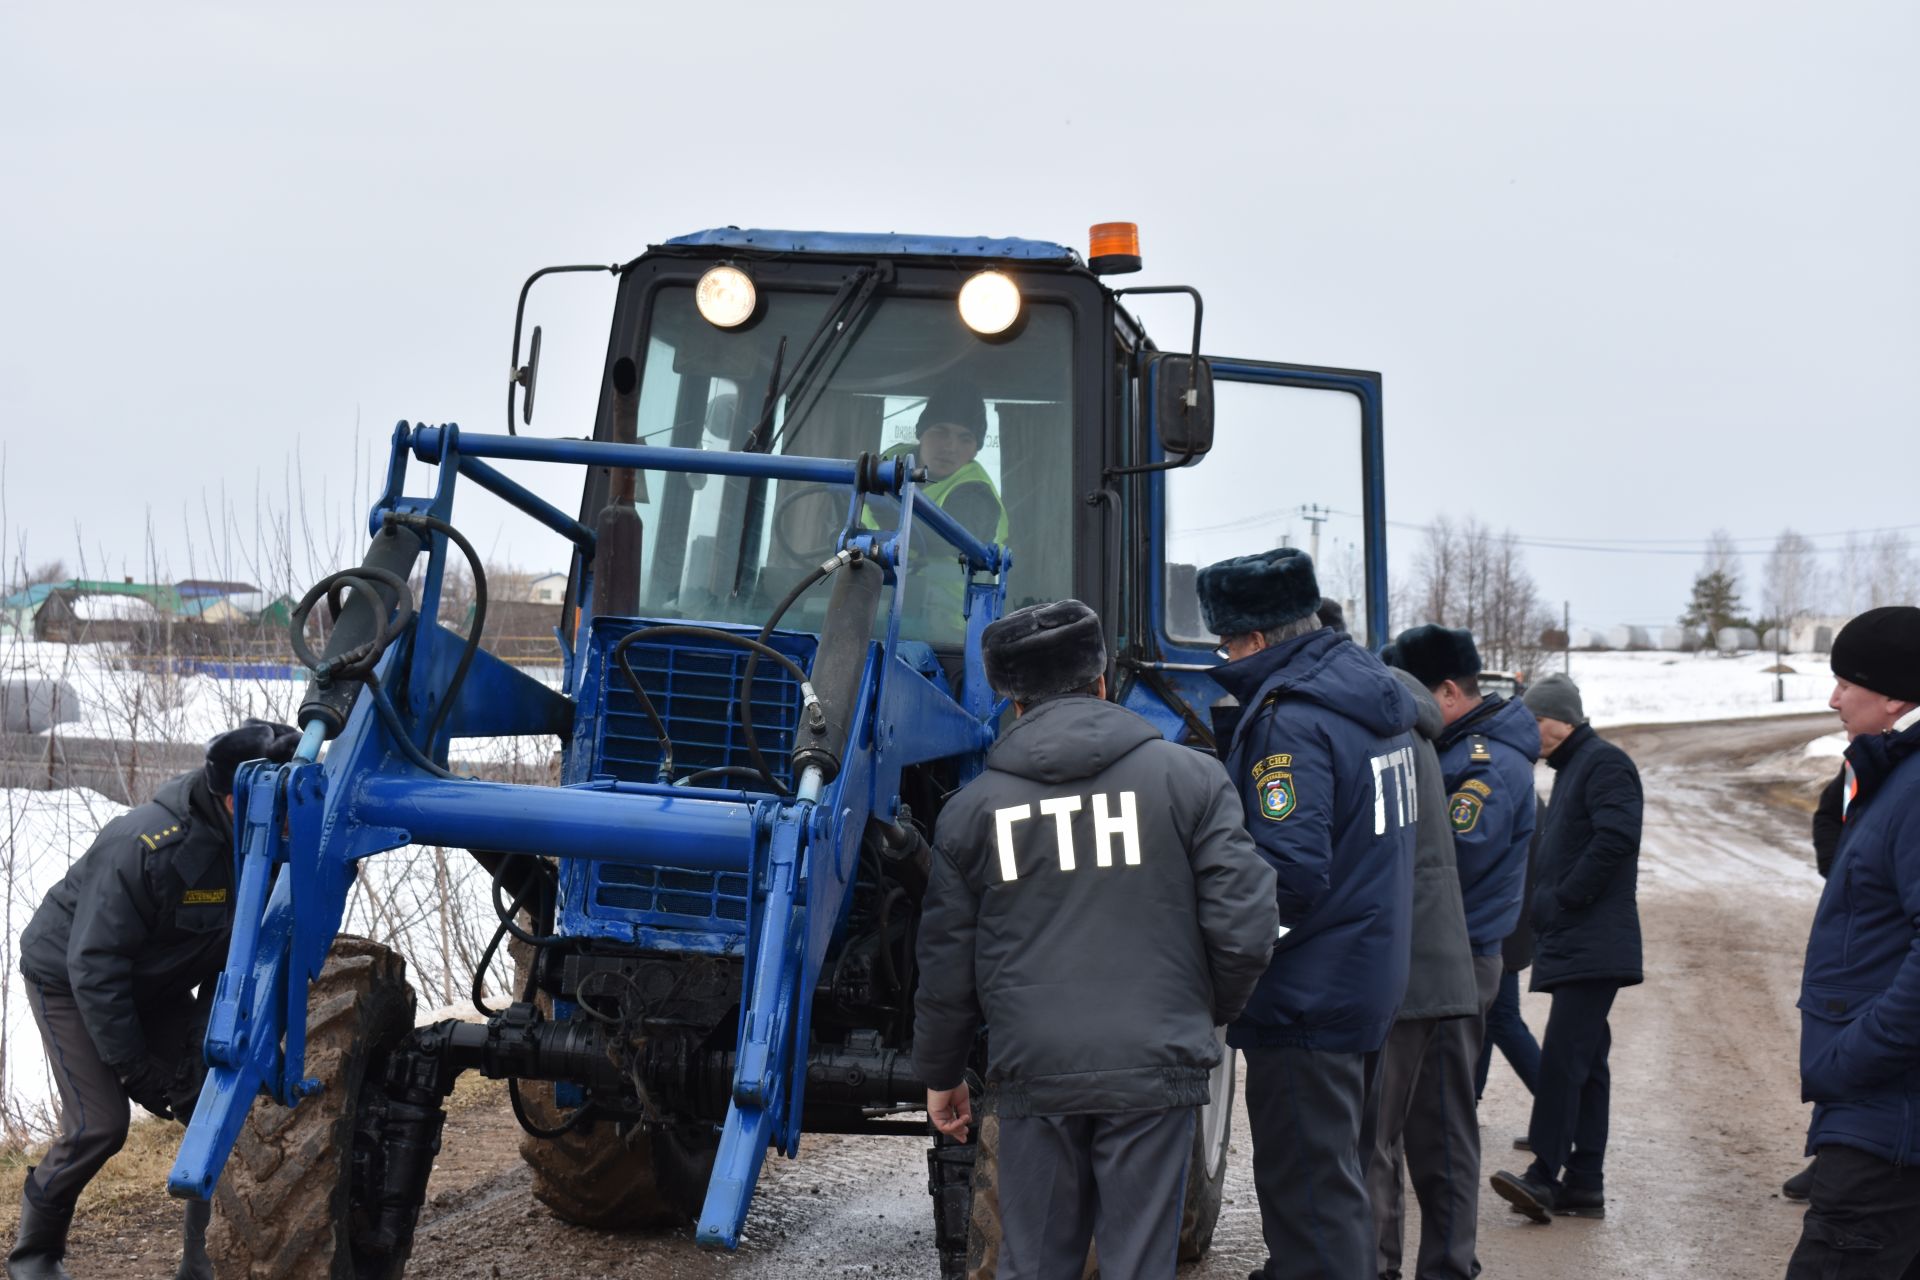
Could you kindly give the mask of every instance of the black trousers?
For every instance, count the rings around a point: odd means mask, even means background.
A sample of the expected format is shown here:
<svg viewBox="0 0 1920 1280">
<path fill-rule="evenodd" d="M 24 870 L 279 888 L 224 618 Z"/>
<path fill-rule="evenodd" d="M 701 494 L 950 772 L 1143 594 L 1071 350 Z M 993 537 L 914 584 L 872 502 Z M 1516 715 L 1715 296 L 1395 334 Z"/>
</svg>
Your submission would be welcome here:
<svg viewBox="0 0 1920 1280">
<path fill-rule="evenodd" d="M 1540 1180 L 1552 1182 L 1564 1171 L 1567 1184 L 1584 1190 L 1603 1191 L 1603 1164 L 1609 1124 L 1610 1098 L 1609 1056 L 1611 1037 L 1607 1019 L 1619 987 L 1613 982 L 1566 983 L 1552 990 L 1552 1005 L 1543 1039 L 1540 1070 L 1528 1134 L 1534 1158 L 1530 1173 Z"/>
<path fill-rule="evenodd" d="M 1180 1108 L 1155 1112 L 1000 1118 L 998 1170 L 1002 1233 L 996 1276 L 1002 1280 L 1079 1280 L 1091 1242 L 1098 1244 L 1101 1276 L 1117 1280 L 1169 1280 L 1175 1273 L 1196 1109 Z"/>
<path fill-rule="evenodd" d="M 1268 1258 L 1261 1275 L 1266 1280 L 1370 1280 L 1375 1274 L 1375 1244 L 1362 1145 L 1363 1116 L 1373 1111 L 1372 1083 L 1378 1054 L 1338 1053 L 1292 1048 L 1250 1048 L 1242 1051 L 1247 1065 L 1246 1094 L 1251 1133 L 1254 1176 Z M 1376 1126 L 1370 1119 L 1365 1125 L 1369 1146 Z"/>
<path fill-rule="evenodd" d="M 1804 1219 L 1802 1236 L 1786 1271 L 1789 1280 L 1920 1280 L 1920 1168 L 1898 1166 L 1873 1154 L 1847 1146 L 1823 1145 L 1817 1151 L 1810 1205 Z"/>
<path fill-rule="evenodd" d="M 100 1059 L 70 991 L 54 987 L 43 987 L 29 979 L 24 982 L 27 998 L 44 1042 L 47 1061 L 61 1100 L 61 1131 L 27 1182 L 26 1191 L 39 1205 L 59 1213 L 71 1209 L 85 1185 L 125 1143 L 130 1120 L 130 1104 L 115 1073 Z"/>
</svg>

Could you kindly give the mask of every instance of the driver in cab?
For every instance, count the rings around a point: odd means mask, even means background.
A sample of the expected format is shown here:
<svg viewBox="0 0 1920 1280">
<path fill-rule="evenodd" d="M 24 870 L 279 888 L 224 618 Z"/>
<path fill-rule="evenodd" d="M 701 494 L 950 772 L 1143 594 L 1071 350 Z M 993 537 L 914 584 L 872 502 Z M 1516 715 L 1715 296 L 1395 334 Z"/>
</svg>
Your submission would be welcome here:
<svg viewBox="0 0 1920 1280">
<path fill-rule="evenodd" d="M 886 452 L 889 457 L 915 452 L 928 475 L 920 490 L 982 542 L 1006 543 L 1008 529 L 1006 513 L 991 477 L 976 459 L 986 435 L 985 401 L 972 388 L 962 385 L 940 388 L 929 397 L 916 423 L 914 445 L 898 444 Z"/>
</svg>

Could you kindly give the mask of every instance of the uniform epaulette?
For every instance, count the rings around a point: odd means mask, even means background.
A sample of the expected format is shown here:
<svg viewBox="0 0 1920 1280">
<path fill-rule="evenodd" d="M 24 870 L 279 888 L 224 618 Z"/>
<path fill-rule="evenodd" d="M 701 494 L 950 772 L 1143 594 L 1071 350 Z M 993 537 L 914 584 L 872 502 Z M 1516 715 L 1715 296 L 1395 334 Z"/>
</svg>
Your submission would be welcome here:
<svg viewBox="0 0 1920 1280">
<path fill-rule="evenodd" d="M 1470 735 L 1470 762 L 1481 763 L 1490 762 L 1492 758 L 1488 739 L 1484 734 L 1477 733 Z"/>
<path fill-rule="evenodd" d="M 184 838 L 186 831 L 184 824 L 176 820 L 167 826 L 151 832 L 138 834 L 137 839 L 146 850 L 155 850 Z"/>
</svg>

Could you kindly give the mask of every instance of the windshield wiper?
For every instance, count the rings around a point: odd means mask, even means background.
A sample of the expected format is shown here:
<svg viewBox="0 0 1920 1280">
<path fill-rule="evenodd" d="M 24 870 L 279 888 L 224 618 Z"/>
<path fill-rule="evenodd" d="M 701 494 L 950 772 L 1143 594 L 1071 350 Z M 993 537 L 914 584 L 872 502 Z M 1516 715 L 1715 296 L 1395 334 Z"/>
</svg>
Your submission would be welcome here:
<svg viewBox="0 0 1920 1280">
<path fill-rule="evenodd" d="M 819 374 L 837 362 L 833 358 L 855 331 L 881 285 L 892 281 L 892 263 L 881 262 L 859 269 L 847 279 L 808 344 L 782 394 L 788 399 L 789 410 L 778 432 L 768 444 L 769 452 L 783 439 L 790 444 L 826 386 Z"/>
</svg>

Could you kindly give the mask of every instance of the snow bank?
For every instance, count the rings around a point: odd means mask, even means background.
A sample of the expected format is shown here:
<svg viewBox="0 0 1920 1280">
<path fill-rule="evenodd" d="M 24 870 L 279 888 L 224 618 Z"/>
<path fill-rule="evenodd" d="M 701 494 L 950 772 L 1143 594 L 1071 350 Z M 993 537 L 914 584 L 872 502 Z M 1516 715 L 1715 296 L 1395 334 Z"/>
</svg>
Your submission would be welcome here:
<svg viewBox="0 0 1920 1280">
<path fill-rule="evenodd" d="M 1785 700 L 1774 702 L 1775 676 L 1766 670 L 1777 663 L 1773 653 L 1756 653 L 1727 657 L 1708 652 L 1691 655 L 1659 652 L 1573 653 L 1570 675 L 1579 686 L 1587 715 L 1598 726 L 1652 723 L 1671 723 L 1826 711 L 1834 680 L 1825 657 L 1812 654 L 1789 655 L 1784 663 L 1794 671 L 1781 677 Z M 1539 671 L 1528 674 L 1534 678 L 1563 669 L 1557 654 Z"/>
</svg>

